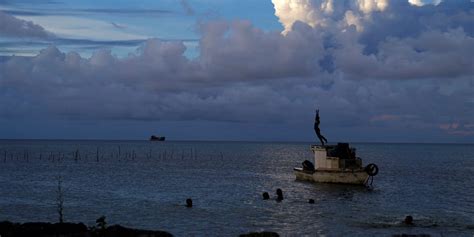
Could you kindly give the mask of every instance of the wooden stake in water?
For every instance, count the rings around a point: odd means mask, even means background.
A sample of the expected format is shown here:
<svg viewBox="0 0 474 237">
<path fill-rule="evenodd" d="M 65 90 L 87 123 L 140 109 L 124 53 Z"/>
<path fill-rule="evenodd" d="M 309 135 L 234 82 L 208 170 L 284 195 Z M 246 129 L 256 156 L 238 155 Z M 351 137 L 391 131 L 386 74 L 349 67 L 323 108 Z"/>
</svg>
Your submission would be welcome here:
<svg viewBox="0 0 474 237">
<path fill-rule="evenodd" d="M 121 156 L 121 148 L 122 147 L 118 146 L 118 156 L 119 160 Z"/>
<path fill-rule="evenodd" d="M 74 159 L 76 163 L 78 160 L 79 152 L 78 148 L 75 152 L 74 157 L 75 155 Z"/>
<path fill-rule="evenodd" d="M 60 176 L 58 176 L 57 197 L 57 209 L 59 217 L 59 223 L 63 223 L 63 213 L 64 193 L 62 187 L 62 177 Z"/>
</svg>

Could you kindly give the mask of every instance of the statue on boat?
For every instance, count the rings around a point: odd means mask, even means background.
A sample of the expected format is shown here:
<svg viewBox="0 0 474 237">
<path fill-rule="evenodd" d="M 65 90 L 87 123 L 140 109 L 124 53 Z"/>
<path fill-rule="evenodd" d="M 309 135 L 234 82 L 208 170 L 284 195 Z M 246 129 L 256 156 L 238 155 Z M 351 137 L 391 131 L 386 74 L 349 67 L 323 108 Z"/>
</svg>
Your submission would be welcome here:
<svg viewBox="0 0 474 237">
<path fill-rule="evenodd" d="M 317 109 L 316 112 L 314 127 L 316 134 L 320 141 L 322 146 L 324 146 L 326 142 L 327 144 L 327 139 L 322 135 L 321 134 L 320 127 L 319 129 L 320 122 L 319 109 Z"/>
</svg>

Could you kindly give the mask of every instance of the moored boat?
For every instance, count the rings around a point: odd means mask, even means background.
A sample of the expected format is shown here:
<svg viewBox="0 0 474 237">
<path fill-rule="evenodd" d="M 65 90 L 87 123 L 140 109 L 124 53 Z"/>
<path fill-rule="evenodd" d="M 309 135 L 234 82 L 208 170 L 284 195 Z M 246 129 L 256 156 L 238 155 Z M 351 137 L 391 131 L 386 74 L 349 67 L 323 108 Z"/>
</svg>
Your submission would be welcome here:
<svg viewBox="0 0 474 237">
<path fill-rule="evenodd" d="M 311 149 L 314 155 L 314 164 L 307 160 L 303 163 L 303 168 L 294 168 L 294 172 L 297 180 L 301 180 L 325 183 L 335 183 L 361 185 L 368 184 L 369 178 L 378 174 L 378 167 L 374 164 L 370 164 L 364 167 L 361 158 L 356 157 L 356 149 L 350 147 L 348 143 L 339 143 L 336 145 L 312 145 Z"/>
</svg>

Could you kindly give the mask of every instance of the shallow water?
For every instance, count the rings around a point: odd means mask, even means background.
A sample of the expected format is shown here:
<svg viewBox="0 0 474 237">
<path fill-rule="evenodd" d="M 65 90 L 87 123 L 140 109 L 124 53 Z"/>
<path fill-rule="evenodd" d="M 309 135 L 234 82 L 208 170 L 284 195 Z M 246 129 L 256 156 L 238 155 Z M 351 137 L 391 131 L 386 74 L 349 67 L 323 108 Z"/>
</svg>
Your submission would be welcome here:
<svg viewBox="0 0 474 237">
<path fill-rule="evenodd" d="M 474 236 L 474 145 L 408 144 L 355 144 L 359 155 L 365 163 L 377 163 L 380 169 L 379 175 L 375 177 L 373 191 L 360 187 L 341 185 L 316 184 L 295 181 L 292 168 L 300 165 L 303 160 L 313 158 L 308 143 L 187 142 L 173 142 L 155 143 L 144 141 L 14 141 L 2 140 L 0 146 L 0 219 L 19 222 L 34 221 L 57 221 L 56 204 L 57 176 L 63 179 L 65 220 L 71 222 L 83 222 L 91 226 L 99 216 L 106 215 L 108 223 L 121 224 L 129 227 L 165 230 L 178 236 L 189 235 L 216 235 L 231 236 L 254 231 L 274 231 L 284 235 L 301 235 L 354 236 L 408 234 L 429 234 L 433 236 Z M 281 188 L 286 199 L 282 202 L 260 200 L 262 192 L 267 191 L 274 198 L 276 188 Z M 410 228 L 400 224 L 406 215 L 413 215 L 416 226 Z M 184 207 L 186 198 L 193 198 L 195 208 L 189 209 Z M 317 202 L 312 205 L 306 202 L 311 198 Z"/>
</svg>

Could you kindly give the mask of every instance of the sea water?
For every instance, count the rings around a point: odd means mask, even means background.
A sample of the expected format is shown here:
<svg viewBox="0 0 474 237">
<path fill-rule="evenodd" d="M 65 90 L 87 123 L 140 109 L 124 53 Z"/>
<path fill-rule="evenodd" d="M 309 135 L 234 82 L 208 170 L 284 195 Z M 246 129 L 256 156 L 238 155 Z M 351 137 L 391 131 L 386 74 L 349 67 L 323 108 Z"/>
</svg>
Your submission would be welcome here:
<svg viewBox="0 0 474 237">
<path fill-rule="evenodd" d="M 167 231 L 177 236 L 195 235 L 232 236 L 255 231 L 272 231 L 284 236 L 369 236 L 388 236 L 400 234 L 428 234 L 434 236 L 472 236 L 474 232 L 474 145 L 450 144 L 353 144 L 365 164 L 376 163 L 381 170 L 374 180 L 372 189 L 356 186 L 312 183 L 296 181 L 292 167 L 300 167 L 304 159 L 313 160 L 309 143 L 207 142 L 91 141 L 1 140 L 0 145 L 0 221 L 29 222 L 38 221 L 57 222 L 58 180 L 61 180 L 61 194 L 64 200 L 64 219 L 68 222 L 82 222 L 93 227 L 97 218 L 104 215 L 108 224 L 120 224 L 128 227 Z M 274 201 L 276 188 L 282 188 L 285 199 L 281 202 Z M 401 223 L 407 215 L 413 216 L 415 226 L 406 226 Z M 193 198 L 194 208 L 188 208 L 184 206 L 187 198 Z M 261 200 L 262 192 L 269 192 L 273 200 Z M 309 204 L 307 199 L 314 199 L 316 204 Z"/>
</svg>

